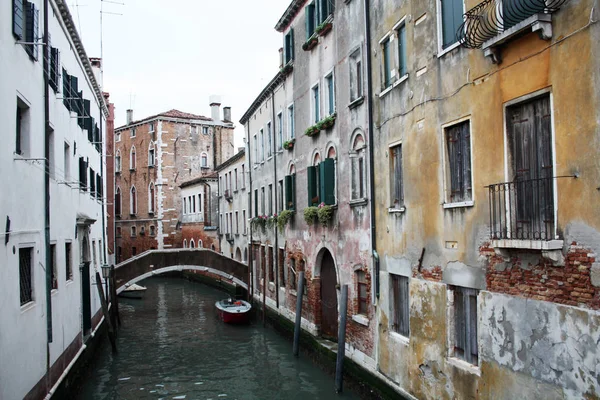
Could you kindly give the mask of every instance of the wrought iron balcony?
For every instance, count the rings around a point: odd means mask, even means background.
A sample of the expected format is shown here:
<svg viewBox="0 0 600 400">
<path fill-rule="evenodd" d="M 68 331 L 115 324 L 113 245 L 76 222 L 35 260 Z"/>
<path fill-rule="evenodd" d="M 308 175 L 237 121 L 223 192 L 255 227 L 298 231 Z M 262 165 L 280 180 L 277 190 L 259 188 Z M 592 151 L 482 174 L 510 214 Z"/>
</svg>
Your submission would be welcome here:
<svg viewBox="0 0 600 400">
<path fill-rule="evenodd" d="M 233 244 L 234 240 L 233 234 L 229 233 L 226 233 L 225 236 L 227 241 L 231 244 Z"/>
<path fill-rule="evenodd" d="M 519 240 L 549 241 L 555 239 L 555 229 L 556 225 L 554 207 L 554 177 L 528 180 L 519 180 L 512 182 L 499 183 L 488 186 L 489 192 L 490 226 L 492 240 L 500 240 L 504 239 Z"/>
<path fill-rule="evenodd" d="M 569 0 L 484 0 L 465 14 L 465 21 L 456 34 L 466 48 L 477 48 L 486 47 L 485 43 L 501 35 L 511 36 L 519 32 L 526 27 L 534 26 L 534 30 L 538 30 L 534 25 L 538 24 L 544 35 L 546 35 L 544 23 L 550 23 L 549 14 L 555 12 Z"/>
</svg>

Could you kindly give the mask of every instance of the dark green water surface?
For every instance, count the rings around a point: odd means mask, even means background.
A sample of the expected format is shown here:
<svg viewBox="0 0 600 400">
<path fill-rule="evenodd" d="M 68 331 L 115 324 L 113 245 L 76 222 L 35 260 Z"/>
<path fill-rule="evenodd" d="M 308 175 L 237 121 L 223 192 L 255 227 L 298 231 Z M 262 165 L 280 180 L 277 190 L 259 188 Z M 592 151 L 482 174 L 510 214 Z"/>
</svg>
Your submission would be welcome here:
<svg viewBox="0 0 600 400">
<path fill-rule="evenodd" d="M 214 302 L 228 295 L 210 287 L 176 278 L 151 278 L 141 283 L 148 288 L 142 300 L 120 299 L 120 308 L 123 325 L 119 332 L 117 355 L 110 354 L 110 346 L 105 346 L 77 397 L 79 399 L 197 399 L 207 400 L 260 399 L 357 399 L 357 396 L 345 390 L 343 395 L 334 394 L 334 379 L 305 357 L 293 358 L 291 343 L 274 331 L 257 322 L 244 326 L 232 326 L 224 324 L 217 318 Z"/>
</svg>

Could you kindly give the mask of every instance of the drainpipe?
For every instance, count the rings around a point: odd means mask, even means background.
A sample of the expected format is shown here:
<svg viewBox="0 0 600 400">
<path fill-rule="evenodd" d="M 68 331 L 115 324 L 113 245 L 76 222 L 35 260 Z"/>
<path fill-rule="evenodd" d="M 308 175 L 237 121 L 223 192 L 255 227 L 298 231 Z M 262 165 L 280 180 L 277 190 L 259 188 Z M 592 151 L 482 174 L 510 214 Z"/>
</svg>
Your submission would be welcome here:
<svg viewBox="0 0 600 400">
<path fill-rule="evenodd" d="M 275 208 L 277 211 L 278 199 L 277 193 L 278 191 L 277 168 L 277 151 L 275 131 L 276 126 L 276 122 L 274 96 L 274 90 L 271 95 L 272 105 L 272 117 L 273 125 L 272 123 L 273 131 L 272 133 L 275 140 L 272 140 L 272 144 L 275 144 L 275 151 L 273 151 L 274 179 L 274 194 Z M 275 282 L 276 304 L 277 309 L 279 312 L 279 278 L 278 271 L 279 273 L 278 260 L 278 224 L 275 224 L 275 249 L 274 253 L 275 261 L 275 266 L 274 270 L 275 276 Z"/>
<path fill-rule="evenodd" d="M 48 13 L 49 11 L 48 0 L 44 0 L 43 9 L 44 18 L 43 37 L 44 43 L 42 47 L 44 97 L 44 125 L 45 129 L 44 142 L 44 162 L 45 166 L 44 183 L 44 202 L 45 236 L 45 260 L 46 272 L 45 270 L 46 285 L 47 343 L 46 348 L 47 352 L 46 363 L 47 370 L 46 374 L 47 390 L 50 390 L 50 344 L 53 340 L 52 323 L 52 305 L 51 301 L 52 279 L 52 268 L 48 267 L 52 265 L 50 245 L 50 177 L 49 173 L 50 165 L 49 161 L 50 155 L 50 146 L 49 95 L 49 61 L 47 56 L 49 52 L 48 37 L 49 39 L 48 25 Z"/>
<path fill-rule="evenodd" d="M 376 249 L 376 229 L 375 206 L 375 186 L 374 181 L 375 177 L 374 170 L 374 136 L 372 96 L 373 91 L 372 86 L 371 38 L 370 31 L 370 14 L 369 1 L 365 0 L 364 6 L 365 8 L 365 22 L 366 52 L 367 56 L 366 60 L 367 72 L 367 96 L 368 118 L 369 141 L 370 191 L 370 198 L 371 240 L 374 269 L 375 287 L 376 300 L 379 298 L 380 281 L 379 272 L 379 256 Z"/>
<path fill-rule="evenodd" d="M 248 263 L 250 280 L 248 284 L 249 290 L 249 299 L 251 303 L 253 303 L 254 281 L 253 271 L 254 257 L 253 238 L 253 234 L 252 225 L 250 224 L 250 235 L 249 252 Z M 252 215 L 252 196 L 253 192 L 252 179 L 252 170 L 251 147 L 250 149 L 251 141 L 247 139 L 247 145 L 248 175 L 249 186 L 248 207 L 248 216 Z M 246 137 L 249 138 L 250 121 L 248 119 L 247 124 L 246 132 Z"/>
</svg>

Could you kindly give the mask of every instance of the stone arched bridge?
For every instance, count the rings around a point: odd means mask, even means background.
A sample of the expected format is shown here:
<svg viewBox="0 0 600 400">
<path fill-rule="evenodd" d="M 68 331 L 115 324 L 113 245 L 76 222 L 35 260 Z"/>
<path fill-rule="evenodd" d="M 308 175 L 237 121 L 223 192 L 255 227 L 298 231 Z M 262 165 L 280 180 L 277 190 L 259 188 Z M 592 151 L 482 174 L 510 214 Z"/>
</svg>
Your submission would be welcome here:
<svg viewBox="0 0 600 400">
<path fill-rule="evenodd" d="M 230 280 L 248 290 L 249 273 L 247 265 L 208 249 L 170 249 L 168 250 L 150 250 L 133 257 L 115 266 L 115 275 L 117 292 L 124 290 L 127 284 L 132 284 L 151 276 L 174 271 L 194 271 L 207 272 L 218 275 Z"/>
</svg>

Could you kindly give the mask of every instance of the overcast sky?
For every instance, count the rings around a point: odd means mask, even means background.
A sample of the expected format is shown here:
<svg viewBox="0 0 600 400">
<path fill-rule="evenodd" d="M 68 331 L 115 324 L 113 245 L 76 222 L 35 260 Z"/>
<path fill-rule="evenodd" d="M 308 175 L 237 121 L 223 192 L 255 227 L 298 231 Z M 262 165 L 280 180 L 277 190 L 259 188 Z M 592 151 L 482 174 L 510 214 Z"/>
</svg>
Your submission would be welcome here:
<svg viewBox="0 0 600 400">
<path fill-rule="evenodd" d="M 100 57 L 100 10 L 103 6 L 103 39 L 104 79 L 103 90 L 109 92 L 116 109 L 116 127 L 125 124 L 125 112 L 130 106 L 134 111 L 134 120 L 172 109 L 210 116 L 209 97 L 212 93 L 222 96 L 222 106 L 232 106 L 232 118 L 236 124 L 236 147 L 242 145 L 243 130 L 238 121 L 259 93 L 278 71 L 279 58 L 278 50 L 282 45 L 282 35 L 273 29 L 291 0 L 109 0 L 67 0 L 89 57 Z"/>
</svg>

